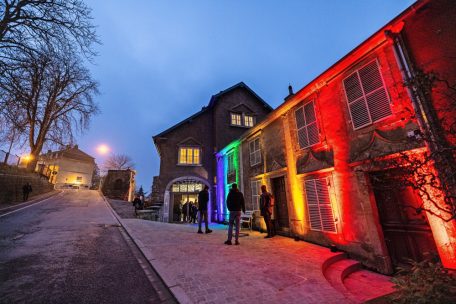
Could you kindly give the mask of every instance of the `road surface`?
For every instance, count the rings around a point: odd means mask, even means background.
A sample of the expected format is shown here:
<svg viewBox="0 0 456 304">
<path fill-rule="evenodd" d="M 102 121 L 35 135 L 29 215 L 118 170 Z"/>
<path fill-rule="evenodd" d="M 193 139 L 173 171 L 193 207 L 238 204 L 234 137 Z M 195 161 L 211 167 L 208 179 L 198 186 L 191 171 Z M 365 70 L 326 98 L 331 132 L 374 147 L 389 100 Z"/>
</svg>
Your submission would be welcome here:
<svg viewBox="0 0 456 304">
<path fill-rule="evenodd" d="M 16 211 L 0 214 L 0 303 L 171 303 L 175 301 L 153 272 L 112 214 L 102 197 L 95 191 L 66 191 L 41 202 Z"/>
</svg>

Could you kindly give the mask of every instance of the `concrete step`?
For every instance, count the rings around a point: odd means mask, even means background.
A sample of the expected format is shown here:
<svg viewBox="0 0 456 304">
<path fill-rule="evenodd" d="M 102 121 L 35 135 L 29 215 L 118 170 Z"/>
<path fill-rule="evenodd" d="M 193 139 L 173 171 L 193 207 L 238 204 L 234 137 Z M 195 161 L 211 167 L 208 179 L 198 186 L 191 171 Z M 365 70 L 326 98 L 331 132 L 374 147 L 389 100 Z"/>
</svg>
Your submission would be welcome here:
<svg viewBox="0 0 456 304">
<path fill-rule="evenodd" d="M 361 303 L 357 298 L 353 296 L 350 292 L 344 285 L 344 279 L 352 273 L 358 270 L 363 266 L 357 261 L 346 258 L 344 255 L 342 255 L 332 261 L 326 268 L 323 273 L 328 282 L 337 290 L 341 293 L 346 297 L 356 303 Z"/>
<path fill-rule="evenodd" d="M 326 260 L 323 264 L 322 269 L 324 275 L 328 282 L 338 291 L 354 303 L 362 303 L 394 292 L 393 285 L 390 281 L 390 277 L 366 270 L 363 269 L 361 263 L 355 260 L 348 259 L 345 253 L 340 253 Z"/>
<path fill-rule="evenodd" d="M 366 270 L 362 269 L 352 273 L 345 277 L 343 283 L 345 287 L 354 297 L 362 302 L 365 302 L 391 293 L 395 291 L 394 287 L 393 289 L 394 284 L 390 282 L 391 277 L 383 275 L 373 272 Z"/>
</svg>

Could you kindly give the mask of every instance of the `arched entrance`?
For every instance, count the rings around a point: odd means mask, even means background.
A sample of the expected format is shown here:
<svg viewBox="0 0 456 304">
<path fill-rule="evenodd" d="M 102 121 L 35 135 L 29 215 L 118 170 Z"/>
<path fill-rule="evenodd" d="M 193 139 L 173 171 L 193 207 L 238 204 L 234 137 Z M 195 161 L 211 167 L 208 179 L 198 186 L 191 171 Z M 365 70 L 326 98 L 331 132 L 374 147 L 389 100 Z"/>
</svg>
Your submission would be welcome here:
<svg viewBox="0 0 456 304">
<path fill-rule="evenodd" d="M 163 222 L 181 222 L 188 221 L 191 214 L 191 206 L 193 205 L 198 206 L 198 193 L 202 190 L 205 185 L 208 186 L 210 192 L 210 186 L 208 182 L 202 178 L 191 176 L 187 176 L 183 177 L 177 178 L 168 183 L 165 192 L 164 199 Z M 211 204 L 209 201 L 208 208 L 211 209 Z M 207 211 L 209 215 L 210 210 Z"/>
</svg>

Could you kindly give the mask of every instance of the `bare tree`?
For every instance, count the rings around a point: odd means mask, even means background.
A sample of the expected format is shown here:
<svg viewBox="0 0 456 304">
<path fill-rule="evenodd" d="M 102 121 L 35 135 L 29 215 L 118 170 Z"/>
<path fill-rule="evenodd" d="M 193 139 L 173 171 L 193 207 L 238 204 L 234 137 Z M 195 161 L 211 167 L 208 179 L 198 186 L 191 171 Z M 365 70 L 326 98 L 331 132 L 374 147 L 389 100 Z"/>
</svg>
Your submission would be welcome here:
<svg viewBox="0 0 456 304">
<path fill-rule="evenodd" d="M 105 162 L 103 166 L 105 171 L 106 170 L 118 170 L 133 169 L 135 165 L 132 160 L 128 155 L 122 154 L 112 154 Z"/>
<path fill-rule="evenodd" d="M 61 145 L 72 143 L 74 134 L 82 131 L 88 127 L 91 117 L 98 112 L 98 108 L 92 97 L 98 92 L 96 82 L 92 79 L 88 70 L 83 67 L 75 54 L 68 51 L 56 53 L 51 48 L 37 53 L 23 53 L 24 57 L 17 69 L 9 69 L 0 75 L 0 103 L 5 105 L 0 109 L 1 113 L 12 125 L 17 130 L 23 130 L 28 142 L 32 159 L 36 158 L 42 150 L 45 143 L 55 143 Z M 32 167 L 35 162 L 30 162 Z"/>
<path fill-rule="evenodd" d="M 13 59 L 18 60 L 15 56 L 15 52 L 33 52 L 40 51 L 43 46 L 58 48 L 76 45 L 83 54 L 88 58 L 95 54 L 92 45 L 99 42 L 96 35 L 95 28 L 92 24 L 91 9 L 85 5 L 83 1 L 79 0 L 0 0 L 0 50 L 1 58 L 5 60 Z"/>
<path fill-rule="evenodd" d="M 404 141 L 417 141 L 427 148 L 418 153 L 401 152 L 392 158 L 379 158 L 371 162 L 368 171 L 374 169 L 386 170 L 388 178 L 394 180 L 394 184 L 384 184 L 379 180 L 374 180 L 376 186 L 386 193 L 393 195 L 394 191 L 409 187 L 415 190 L 423 200 L 422 204 L 418 207 L 410 206 L 402 206 L 406 208 L 414 208 L 416 213 L 419 214 L 425 211 L 447 222 L 456 220 L 456 148 L 455 144 L 456 140 L 456 85 L 446 80 L 439 79 L 437 75 L 431 72 L 425 73 L 416 69 L 415 76 L 404 84 L 421 95 L 421 99 L 426 101 L 427 108 L 425 113 L 427 118 L 431 123 L 423 131 Z"/>
</svg>

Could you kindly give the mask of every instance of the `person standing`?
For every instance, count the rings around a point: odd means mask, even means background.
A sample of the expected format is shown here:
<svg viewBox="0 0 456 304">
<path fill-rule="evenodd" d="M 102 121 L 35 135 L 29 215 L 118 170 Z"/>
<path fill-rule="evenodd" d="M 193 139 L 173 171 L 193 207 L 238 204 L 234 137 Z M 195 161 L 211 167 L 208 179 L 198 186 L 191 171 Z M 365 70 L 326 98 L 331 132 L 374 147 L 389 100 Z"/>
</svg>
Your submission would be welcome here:
<svg viewBox="0 0 456 304">
<path fill-rule="evenodd" d="M 29 196 L 30 192 L 32 192 L 32 187 L 30 183 L 29 182 L 25 182 L 27 183 L 23 185 L 23 201 L 27 201 Z"/>
<path fill-rule="evenodd" d="M 230 213 L 229 217 L 228 238 L 225 242 L 226 245 L 232 245 L 232 233 L 234 221 L 236 223 L 235 240 L 235 246 L 240 244 L 238 240 L 239 236 L 240 227 L 240 223 L 241 209 L 245 214 L 245 203 L 243 195 L 238 189 L 235 182 L 232 186 L 227 198 L 227 206 Z"/>
<path fill-rule="evenodd" d="M 272 216 L 274 204 L 272 194 L 268 192 L 266 186 L 262 184 L 261 189 L 262 193 L 260 197 L 260 210 L 261 214 L 264 218 L 265 223 L 267 228 L 267 236 L 264 238 L 269 238 L 274 237 L 275 233 L 272 221 Z"/>
<path fill-rule="evenodd" d="M 203 190 L 200 191 L 198 195 L 198 202 L 199 206 L 198 208 L 199 212 L 198 227 L 199 228 L 197 233 L 201 234 L 203 233 L 201 229 L 202 221 L 203 217 L 204 218 L 205 224 L 205 231 L 206 233 L 210 233 L 213 231 L 209 229 L 208 224 L 208 205 L 209 197 L 208 186 L 204 186 Z"/>
</svg>

